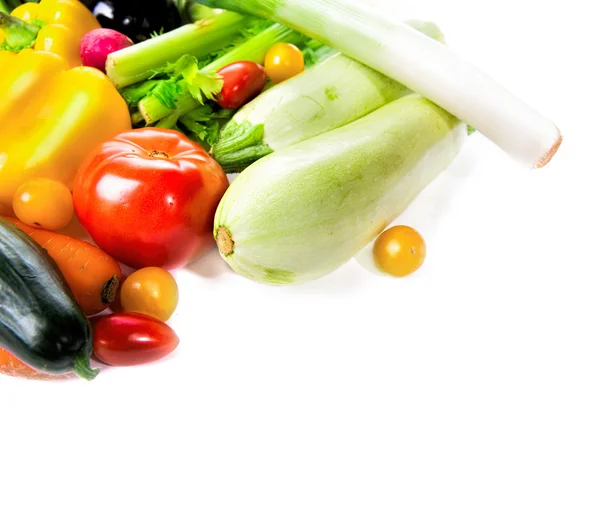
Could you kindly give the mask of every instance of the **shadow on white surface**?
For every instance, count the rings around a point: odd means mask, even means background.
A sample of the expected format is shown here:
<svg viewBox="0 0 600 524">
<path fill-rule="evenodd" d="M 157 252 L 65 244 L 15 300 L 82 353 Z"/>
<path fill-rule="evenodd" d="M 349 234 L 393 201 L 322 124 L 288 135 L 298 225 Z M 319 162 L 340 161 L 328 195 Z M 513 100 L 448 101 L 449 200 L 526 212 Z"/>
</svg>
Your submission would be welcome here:
<svg viewBox="0 0 600 524">
<path fill-rule="evenodd" d="M 228 273 L 233 273 L 225 261 L 221 257 L 216 247 L 186 267 L 186 269 L 199 276 L 206 278 L 215 278 Z"/>
</svg>

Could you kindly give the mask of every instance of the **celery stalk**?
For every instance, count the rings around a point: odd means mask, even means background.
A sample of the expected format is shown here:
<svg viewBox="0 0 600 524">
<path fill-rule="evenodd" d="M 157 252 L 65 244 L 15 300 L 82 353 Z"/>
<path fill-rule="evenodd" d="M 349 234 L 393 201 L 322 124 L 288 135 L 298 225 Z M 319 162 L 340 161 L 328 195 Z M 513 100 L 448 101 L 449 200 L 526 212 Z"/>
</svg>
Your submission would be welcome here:
<svg viewBox="0 0 600 524">
<path fill-rule="evenodd" d="M 358 61 L 403 84 L 431 100 L 482 133 L 513 157 L 527 166 L 542 167 L 550 161 L 562 142 L 561 132 L 553 123 L 505 89 L 475 66 L 467 62 L 449 48 L 427 38 L 406 24 L 392 20 L 368 6 L 352 0 L 195 0 L 206 5 L 250 14 L 279 22 L 319 40 Z"/>
<path fill-rule="evenodd" d="M 184 95 L 177 103 L 177 109 L 170 108 L 165 105 L 155 96 L 151 94 L 140 101 L 139 106 L 139 111 L 147 125 L 153 124 L 159 121 L 163 121 L 173 115 L 176 110 L 178 117 L 190 112 L 201 105 L 200 103 L 189 94 Z"/>
<path fill-rule="evenodd" d="M 223 12 L 212 17 L 195 23 L 186 25 L 164 34 L 113 53 L 108 56 L 106 66 L 107 75 L 117 88 L 122 88 L 144 80 L 150 77 L 155 69 L 159 68 L 168 62 L 174 62 L 183 55 L 192 55 L 199 58 L 213 53 L 226 45 L 244 28 L 255 22 L 254 18 L 231 12 Z"/>
<path fill-rule="evenodd" d="M 280 24 L 275 23 L 266 29 L 200 70 L 201 73 L 214 74 L 227 65 L 242 60 L 249 60 L 262 63 L 267 52 L 273 45 L 279 42 L 288 42 L 298 45 L 307 40 L 303 35 Z M 180 116 L 185 114 L 199 107 L 200 103 L 190 95 L 186 94 L 177 101 L 177 108 L 173 109 L 166 106 L 155 96 L 150 94 L 139 102 L 139 110 L 148 125 L 167 118 L 172 119 L 171 115 L 175 112 Z"/>
</svg>

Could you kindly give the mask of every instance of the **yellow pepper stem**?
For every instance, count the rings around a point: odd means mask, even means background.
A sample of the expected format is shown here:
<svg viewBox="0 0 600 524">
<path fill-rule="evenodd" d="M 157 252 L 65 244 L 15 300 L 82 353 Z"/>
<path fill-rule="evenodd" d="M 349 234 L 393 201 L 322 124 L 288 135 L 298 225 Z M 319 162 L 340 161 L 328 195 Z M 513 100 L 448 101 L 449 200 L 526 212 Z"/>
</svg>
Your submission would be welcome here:
<svg viewBox="0 0 600 524">
<path fill-rule="evenodd" d="M 0 30 L 2 30 L 4 37 L 4 41 L 2 48 L 10 51 L 17 52 L 33 46 L 36 40 L 43 23 L 38 21 L 32 23 L 28 23 L 18 18 L 0 12 Z"/>
</svg>

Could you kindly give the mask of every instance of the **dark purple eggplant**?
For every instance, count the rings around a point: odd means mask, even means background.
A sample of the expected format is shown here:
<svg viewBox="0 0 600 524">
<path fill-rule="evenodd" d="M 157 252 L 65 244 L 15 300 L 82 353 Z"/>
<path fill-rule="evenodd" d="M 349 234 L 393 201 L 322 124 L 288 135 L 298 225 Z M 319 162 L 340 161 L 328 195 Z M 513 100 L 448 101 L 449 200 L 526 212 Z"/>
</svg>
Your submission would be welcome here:
<svg viewBox="0 0 600 524">
<path fill-rule="evenodd" d="M 166 0 L 81 0 L 91 10 L 102 27 L 113 29 L 128 36 L 136 43 L 146 40 L 154 34 L 160 34 L 180 27 L 184 22 L 178 8 L 172 1 Z"/>
</svg>

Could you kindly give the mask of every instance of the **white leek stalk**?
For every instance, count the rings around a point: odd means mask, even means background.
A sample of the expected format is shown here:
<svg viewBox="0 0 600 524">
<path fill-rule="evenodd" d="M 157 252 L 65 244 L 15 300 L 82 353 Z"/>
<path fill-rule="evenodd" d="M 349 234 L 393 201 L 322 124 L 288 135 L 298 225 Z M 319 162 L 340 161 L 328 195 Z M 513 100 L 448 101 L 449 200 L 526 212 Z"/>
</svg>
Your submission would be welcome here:
<svg viewBox="0 0 600 524">
<path fill-rule="evenodd" d="M 251 14 L 283 23 L 324 43 L 388 76 L 427 98 L 479 131 L 520 162 L 533 167 L 542 167 L 550 161 L 561 144 L 562 139 L 560 131 L 553 123 L 505 89 L 476 67 L 462 59 L 454 50 L 427 37 L 405 23 L 391 20 L 373 9 L 351 0 L 196 0 L 206 5 Z"/>
</svg>

